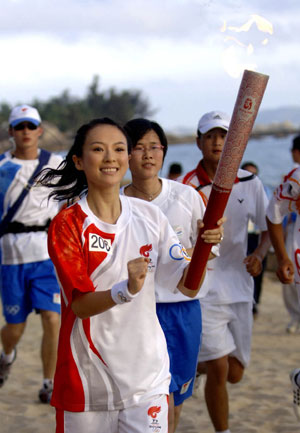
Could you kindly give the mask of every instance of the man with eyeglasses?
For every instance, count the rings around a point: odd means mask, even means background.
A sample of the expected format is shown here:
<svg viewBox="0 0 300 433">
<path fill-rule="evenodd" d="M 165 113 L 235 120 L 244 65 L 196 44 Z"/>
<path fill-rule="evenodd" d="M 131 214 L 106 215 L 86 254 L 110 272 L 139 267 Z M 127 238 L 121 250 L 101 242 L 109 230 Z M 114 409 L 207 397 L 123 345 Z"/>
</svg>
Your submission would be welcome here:
<svg viewBox="0 0 300 433">
<path fill-rule="evenodd" d="M 59 288 L 52 263 L 49 258 L 47 247 L 47 231 L 50 221 L 56 214 L 59 206 L 53 201 L 48 201 L 49 191 L 34 181 L 33 176 L 41 169 L 47 167 L 55 168 L 63 161 L 60 156 L 49 153 L 38 148 L 39 138 L 43 132 L 40 116 L 36 108 L 26 105 L 19 105 L 12 109 L 9 119 L 9 133 L 14 143 L 14 148 L 0 155 L 0 193 L 1 279 L 3 314 L 6 322 L 1 331 L 2 352 L 0 356 L 0 387 L 2 387 L 7 379 L 12 365 L 16 358 L 16 347 L 24 332 L 28 315 L 34 310 L 41 315 L 43 333 L 41 347 L 41 354 L 43 370 L 43 384 L 39 392 L 39 398 L 41 402 L 48 403 L 51 397 L 54 372 L 56 360 L 57 343 L 60 319 L 60 301 Z"/>
</svg>

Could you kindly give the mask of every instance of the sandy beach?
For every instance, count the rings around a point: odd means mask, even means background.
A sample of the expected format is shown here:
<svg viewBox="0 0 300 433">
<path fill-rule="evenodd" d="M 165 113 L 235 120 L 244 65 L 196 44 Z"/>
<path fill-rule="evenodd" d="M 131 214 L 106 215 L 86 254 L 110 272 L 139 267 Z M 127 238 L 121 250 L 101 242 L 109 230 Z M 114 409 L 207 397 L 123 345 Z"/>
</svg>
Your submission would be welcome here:
<svg viewBox="0 0 300 433">
<path fill-rule="evenodd" d="M 273 272 L 267 271 L 264 277 L 263 292 L 258 316 L 254 324 L 252 355 L 251 363 L 241 383 L 229 387 L 230 403 L 230 425 L 232 433 L 292 433 L 300 431 L 300 423 L 296 421 L 292 406 L 292 397 L 289 373 L 294 367 L 300 366 L 300 335 L 290 335 L 285 332 L 288 316 L 283 304 L 281 286 Z M 41 382 L 41 367 L 39 352 L 41 329 L 39 316 L 32 314 L 29 319 L 25 334 L 18 348 L 18 357 L 14 365 L 10 379 L 0 391 L 0 433 L 53 433 L 55 429 L 54 409 L 48 405 L 39 404 L 37 395 Z M 185 404 L 177 433 L 214 433 L 208 417 L 203 396 L 200 392 L 198 398 L 191 397 Z M 4 324 L 1 316 L 0 327 Z"/>
</svg>

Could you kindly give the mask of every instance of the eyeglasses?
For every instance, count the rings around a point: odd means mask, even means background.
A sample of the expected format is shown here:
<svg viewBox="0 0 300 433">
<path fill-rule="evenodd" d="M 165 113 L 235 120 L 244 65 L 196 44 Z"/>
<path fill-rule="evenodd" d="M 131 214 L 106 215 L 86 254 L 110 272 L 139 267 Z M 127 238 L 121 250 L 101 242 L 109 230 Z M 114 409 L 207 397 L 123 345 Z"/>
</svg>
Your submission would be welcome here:
<svg viewBox="0 0 300 433">
<path fill-rule="evenodd" d="M 39 127 L 33 123 L 29 122 L 22 122 L 13 127 L 14 130 L 16 131 L 20 131 L 25 129 L 26 128 L 30 130 L 35 130 Z"/>
<path fill-rule="evenodd" d="M 159 152 L 163 150 L 163 146 L 157 145 L 153 145 L 149 147 L 137 145 L 132 149 L 132 153 L 133 152 L 137 154 L 143 154 L 147 151 L 148 152 L 150 152 L 154 154 L 158 154 Z"/>
</svg>

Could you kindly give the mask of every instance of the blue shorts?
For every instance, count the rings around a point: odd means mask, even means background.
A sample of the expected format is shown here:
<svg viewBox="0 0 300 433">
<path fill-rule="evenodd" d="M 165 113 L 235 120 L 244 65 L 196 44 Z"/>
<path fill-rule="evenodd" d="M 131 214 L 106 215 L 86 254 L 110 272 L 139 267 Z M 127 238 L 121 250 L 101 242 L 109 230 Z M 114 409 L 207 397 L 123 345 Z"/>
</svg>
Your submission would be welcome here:
<svg viewBox="0 0 300 433">
<path fill-rule="evenodd" d="M 51 259 L 49 260 L 24 264 L 12 265 L 2 265 L 1 274 L 1 289 L 3 312 L 7 323 L 17 324 L 25 322 L 28 315 L 34 309 L 38 311 L 41 310 L 52 311 L 60 313 L 60 291 Z"/>
<path fill-rule="evenodd" d="M 173 303 L 157 303 L 156 305 L 158 318 L 165 334 L 170 361 L 171 382 L 170 387 L 170 393 L 173 393 L 175 406 L 180 405 L 186 399 L 191 396 L 196 372 L 198 355 L 200 349 L 202 328 L 201 309 L 199 300 L 188 301 Z"/>
</svg>

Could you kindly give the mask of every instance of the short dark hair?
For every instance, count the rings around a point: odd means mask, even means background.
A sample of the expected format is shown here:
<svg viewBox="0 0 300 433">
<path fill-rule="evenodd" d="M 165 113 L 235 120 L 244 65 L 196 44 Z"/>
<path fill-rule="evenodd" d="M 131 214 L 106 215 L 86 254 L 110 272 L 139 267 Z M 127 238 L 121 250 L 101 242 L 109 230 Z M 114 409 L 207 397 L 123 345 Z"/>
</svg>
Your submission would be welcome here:
<svg viewBox="0 0 300 433">
<path fill-rule="evenodd" d="M 163 147 L 163 157 L 164 159 L 167 152 L 168 146 L 167 138 L 161 126 L 156 122 L 152 121 L 142 118 L 137 118 L 129 121 L 125 124 L 124 128 L 131 140 L 133 149 L 137 145 L 138 141 L 148 132 L 152 130 L 158 135 L 160 142 Z"/>
<path fill-rule="evenodd" d="M 169 167 L 169 174 L 179 174 L 179 176 L 182 172 L 182 167 L 180 163 L 172 163 Z"/>
<path fill-rule="evenodd" d="M 258 166 L 253 162 L 251 161 L 246 161 L 248 162 L 244 162 L 241 166 L 241 169 L 247 170 L 246 167 L 251 166 L 255 168 L 257 173 L 259 172 Z"/>
<path fill-rule="evenodd" d="M 292 145 L 292 149 L 290 150 L 300 150 L 300 135 L 299 135 L 295 137 L 292 142 L 293 143 Z"/>
<path fill-rule="evenodd" d="M 104 117 L 105 118 L 93 119 L 88 123 L 83 125 L 78 129 L 72 146 L 64 159 L 57 169 L 45 168 L 47 169 L 42 170 L 38 178 L 38 182 L 42 185 L 54 189 L 49 193 L 49 198 L 52 197 L 57 201 L 66 200 L 71 200 L 79 195 L 88 188 L 85 172 L 77 170 L 73 161 L 73 154 L 80 158 L 82 155 L 83 148 L 88 132 L 95 127 L 101 125 L 110 125 L 115 127 L 120 130 L 127 140 L 128 151 L 129 155 L 131 151 L 131 141 L 123 127 L 110 118 Z"/>
</svg>

